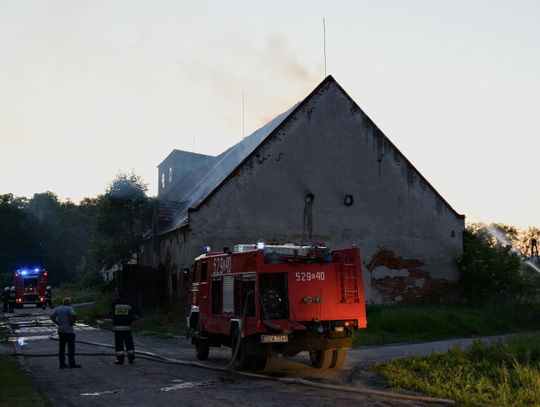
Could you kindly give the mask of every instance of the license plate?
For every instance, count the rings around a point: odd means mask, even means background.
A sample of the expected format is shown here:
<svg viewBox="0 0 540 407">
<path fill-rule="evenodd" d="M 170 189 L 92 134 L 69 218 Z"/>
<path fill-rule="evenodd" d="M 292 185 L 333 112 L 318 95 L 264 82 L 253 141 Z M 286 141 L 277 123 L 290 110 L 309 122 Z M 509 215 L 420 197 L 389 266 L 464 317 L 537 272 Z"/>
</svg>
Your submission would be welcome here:
<svg viewBox="0 0 540 407">
<path fill-rule="evenodd" d="M 286 334 L 274 334 L 272 335 L 261 335 L 261 343 L 284 343 L 288 342 L 288 335 Z"/>
<path fill-rule="evenodd" d="M 37 304 L 23 304 L 23 306 L 22 304 L 23 308 L 37 307 Z"/>
</svg>

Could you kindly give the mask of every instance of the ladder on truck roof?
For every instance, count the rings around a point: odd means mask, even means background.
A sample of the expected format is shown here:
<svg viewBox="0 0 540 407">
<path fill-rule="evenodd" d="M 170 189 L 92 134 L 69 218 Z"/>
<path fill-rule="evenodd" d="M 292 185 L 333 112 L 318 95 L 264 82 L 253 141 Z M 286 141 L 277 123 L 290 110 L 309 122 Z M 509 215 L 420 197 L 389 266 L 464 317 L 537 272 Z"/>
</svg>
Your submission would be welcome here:
<svg viewBox="0 0 540 407">
<path fill-rule="evenodd" d="M 359 294 L 359 275 L 358 271 L 359 263 L 358 249 L 346 249 L 333 252 L 334 258 L 336 262 L 337 273 L 340 279 L 341 297 L 341 303 L 360 303 Z"/>
</svg>

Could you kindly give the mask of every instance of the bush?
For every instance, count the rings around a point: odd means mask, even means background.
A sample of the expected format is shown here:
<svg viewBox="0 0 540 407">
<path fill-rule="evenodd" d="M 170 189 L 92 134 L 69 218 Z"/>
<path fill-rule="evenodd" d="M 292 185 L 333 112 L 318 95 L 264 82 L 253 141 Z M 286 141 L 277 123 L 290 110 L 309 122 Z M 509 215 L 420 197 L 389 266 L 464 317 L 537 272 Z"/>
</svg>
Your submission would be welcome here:
<svg viewBox="0 0 540 407">
<path fill-rule="evenodd" d="M 508 303 L 523 299 L 528 293 L 529 286 L 525 277 L 520 273 L 521 261 L 518 255 L 512 252 L 510 246 L 496 246 L 487 238 L 477 235 L 466 229 L 463 236 L 464 253 L 456 264 L 461 272 L 461 282 L 467 302 L 472 305 L 482 305 L 496 303 Z"/>
<path fill-rule="evenodd" d="M 89 271 L 82 275 L 77 285 L 81 288 L 95 288 L 100 287 L 106 285 L 100 272 L 96 271 Z"/>
</svg>

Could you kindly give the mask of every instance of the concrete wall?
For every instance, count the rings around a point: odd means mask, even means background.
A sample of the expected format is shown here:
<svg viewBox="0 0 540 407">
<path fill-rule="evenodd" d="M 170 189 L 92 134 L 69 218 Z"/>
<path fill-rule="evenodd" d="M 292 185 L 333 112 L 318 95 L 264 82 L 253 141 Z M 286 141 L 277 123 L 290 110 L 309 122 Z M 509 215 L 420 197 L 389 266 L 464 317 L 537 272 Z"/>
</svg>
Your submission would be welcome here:
<svg viewBox="0 0 540 407">
<path fill-rule="evenodd" d="M 275 136 L 192 216 L 190 225 L 192 248 L 208 245 L 219 248 L 237 243 L 251 243 L 260 239 L 279 242 L 305 242 L 322 241 L 333 249 L 357 244 L 362 252 L 367 299 L 376 303 L 414 301 L 440 288 L 444 280 L 456 281 L 459 275 L 453 261 L 462 254 L 462 234 L 464 223 L 405 160 L 372 123 L 331 81 Z M 344 205 L 347 194 L 354 198 L 351 206 Z M 310 194 L 314 197 L 311 204 L 305 200 Z"/>
</svg>

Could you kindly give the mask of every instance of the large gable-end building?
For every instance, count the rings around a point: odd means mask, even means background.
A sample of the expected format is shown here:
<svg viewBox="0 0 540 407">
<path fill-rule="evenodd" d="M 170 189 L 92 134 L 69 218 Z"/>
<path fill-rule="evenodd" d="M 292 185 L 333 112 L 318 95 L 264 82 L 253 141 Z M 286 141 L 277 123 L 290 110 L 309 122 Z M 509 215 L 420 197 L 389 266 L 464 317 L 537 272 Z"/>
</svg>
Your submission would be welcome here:
<svg viewBox="0 0 540 407">
<path fill-rule="evenodd" d="M 260 241 L 309 243 L 322 242 L 333 249 L 357 244 L 361 249 L 367 300 L 378 303 L 413 302 L 446 295 L 447 283 L 459 279 L 455 261 L 462 254 L 462 235 L 464 220 L 389 140 L 330 75 L 305 99 L 242 141 L 216 157 L 175 151 L 159 166 L 160 188 L 155 214 L 152 246 L 145 246 L 145 264 L 170 270 L 170 292 L 181 296 L 180 277 L 183 269 L 189 266 L 204 245 L 218 248 Z"/>
</svg>

